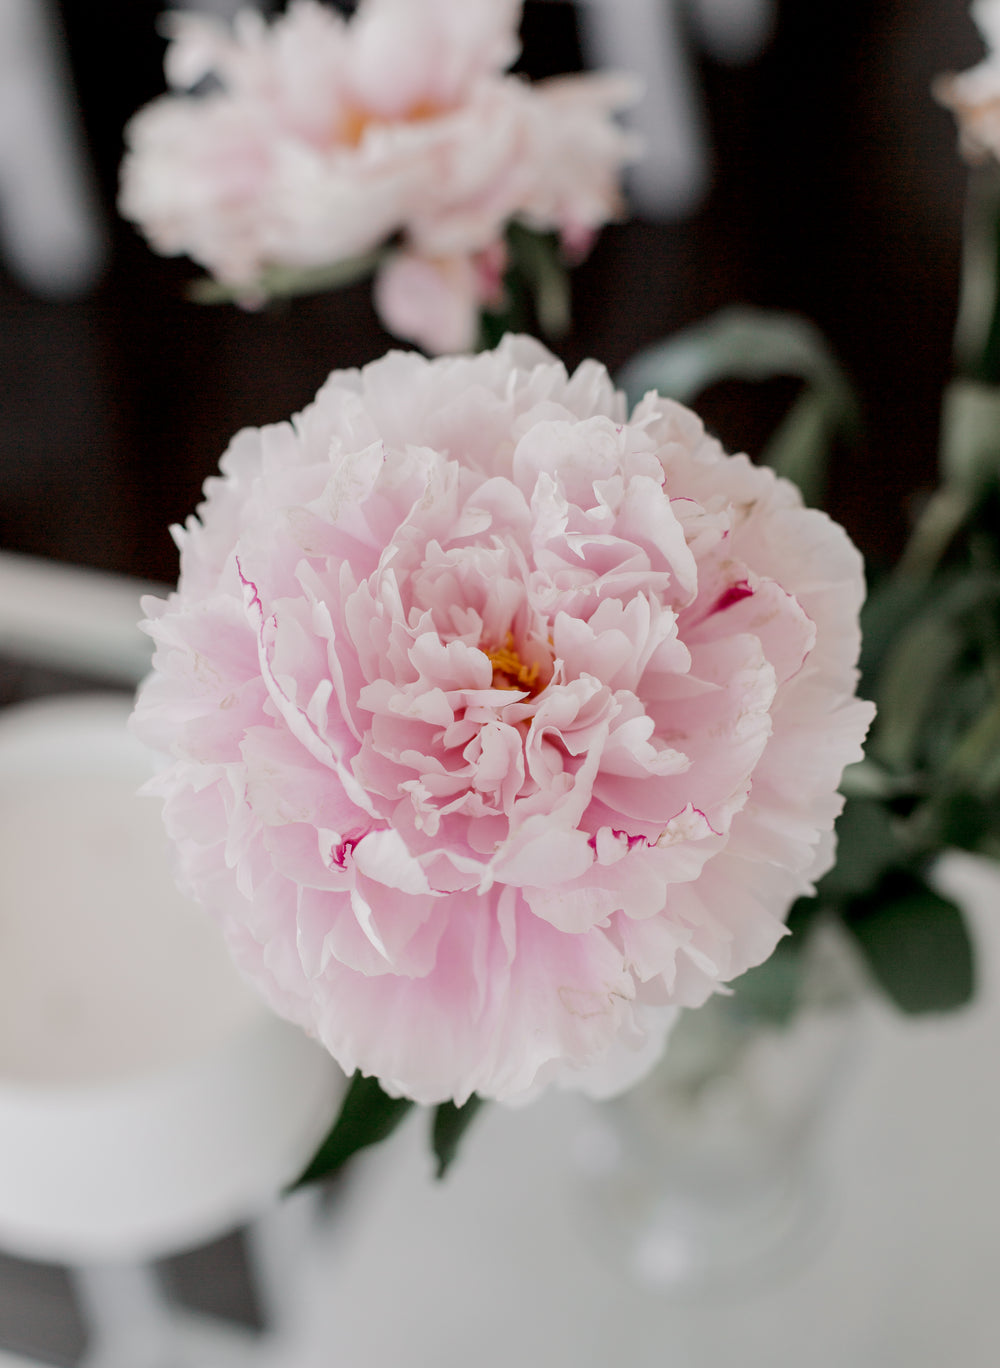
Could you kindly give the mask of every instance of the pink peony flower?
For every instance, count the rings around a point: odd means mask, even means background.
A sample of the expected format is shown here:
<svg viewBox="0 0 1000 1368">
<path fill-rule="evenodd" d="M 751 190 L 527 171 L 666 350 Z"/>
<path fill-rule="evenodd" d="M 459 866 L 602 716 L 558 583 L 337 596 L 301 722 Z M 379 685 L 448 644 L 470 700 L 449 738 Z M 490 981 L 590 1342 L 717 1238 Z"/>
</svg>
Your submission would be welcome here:
<svg viewBox="0 0 1000 1368">
<path fill-rule="evenodd" d="M 843 531 L 769 471 L 725 454 L 689 410 L 650 393 L 630 417 L 602 367 L 587 361 L 572 376 L 536 341 L 509 336 L 494 353 L 435 361 L 395 352 L 359 371 L 336 372 L 293 422 L 239 433 L 179 539 L 182 559 L 178 590 L 144 605 L 157 653 L 133 715 L 138 734 L 172 759 L 156 781 L 184 886 L 219 919 L 236 961 L 276 1010 L 318 1036 L 345 1069 L 377 1075 L 387 1090 L 430 1104 L 471 1095 L 520 1099 L 551 1082 L 606 1095 L 630 1084 L 652 1063 L 679 1006 L 696 1006 L 774 949 L 789 905 L 830 865 L 841 768 L 857 758 L 873 709 L 854 698 L 863 566 Z"/>
<path fill-rule="evenodd" d="M 937 78 L 932 87 L 936 99 L 955 114 L 959 128 L 961 152 L 970 163 L 976 164 L 992 158 L 1000 160 L 1000 0 L 974 0 L 971 13 L 988 48 L 988 54 L 979 64 L 960 74 L 945 74 Z"/>
<path fill-rule="evenodd" d="M 212 76 L 217 87 L 204 94 L 171 93 L 147 105 L 128 124 L 118 206 L 161 253 L 189 255 L 250 302 L 260 299 L 261 278 L 274 269 L 322 268 L 381 249 L 393 238 L 424 260 L 471 258 L 495 248 L 512 218 L 563 236 L 571 246 L 620 213 L 619 175 L 636 151 L 634 139 L 614 123 L 613 112 L 637 96 L 633 81 L 580 75 L 533 86 L 503 72 L 516 55 L 519 0 L 362 0 L 350 22 L 316 0 L 294 0 L 270 26 L 255 12 L 240 13 L 232 29 L 207 16 L 172 15 L 165 72 L 176 93 Z"/>
<path fill-rule="evenodd" d="M 621 172 L 624 159 L 622 131 L 613 119 L 614 112 L 634 104 L 642 93 L 635 77 L 612 73 L 596 73 L 579 76 L 563 76 L 535 84 L 533 153 L 530 161 L 538 171 L 531 191 L 519 209 L 526 222 L 543 230 L 557 225 L 567 251 L 578 259 L 585 255 L 599 227 L 622 216 Z"/>
</svg>

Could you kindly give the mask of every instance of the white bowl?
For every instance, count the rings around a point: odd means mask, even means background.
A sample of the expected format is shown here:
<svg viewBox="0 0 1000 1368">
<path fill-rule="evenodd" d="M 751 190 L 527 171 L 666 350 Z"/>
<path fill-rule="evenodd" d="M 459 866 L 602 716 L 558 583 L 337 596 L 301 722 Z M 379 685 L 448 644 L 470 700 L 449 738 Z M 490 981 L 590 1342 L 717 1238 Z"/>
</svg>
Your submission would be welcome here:
<svg viewBox="0 0 1000 1368">
<path fill-rule="evenodd" d="M 49 699 L 0 712 L 0 1245 L 12 1252 L 65 1263 L 150 1258 L 203 1242 L 258 1214 L 306 1162 L 328 1125 L 343 1088 L 343 1076 L 325 1050 L 269 1011 L 236 973 L 208 916 L 175 892 L 157 802 L 135 794 L 151 770 L 151 759 L 125 729 L 129 700 L 112 694 Z"/>
</svg>

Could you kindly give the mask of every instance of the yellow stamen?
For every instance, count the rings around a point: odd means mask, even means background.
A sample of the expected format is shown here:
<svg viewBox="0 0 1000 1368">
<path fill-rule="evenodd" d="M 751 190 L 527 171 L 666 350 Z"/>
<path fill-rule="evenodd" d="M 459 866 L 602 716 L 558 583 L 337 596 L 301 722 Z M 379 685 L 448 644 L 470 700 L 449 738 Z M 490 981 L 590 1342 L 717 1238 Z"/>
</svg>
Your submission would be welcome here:
<svg viewBox="0 0 1000 1368">
<path fill-rule="evenodd" d="M 534 691 L 539 677 L 539 666 L 537 662 L 527 665 L 522 662 L 515 647 L 512 633 L 508 632 L 503 646 L 493 650 L 482 650 L 493 665 L 493 687 L 500 689 Z"/>
<path fill-rule="evenodd" d="M 438 116 L 444 112 L 444 107 L 429 101 L 419 101 L 408 110 L 393 119 L 372 113 L 357 106 L 347 106 L 341 113 L 336 125 L 336 131 L 333 141 L 352 147 L 359 146 L 368 128 L 372 125 L 409 122 L 421 122 Z"/>
</svg>

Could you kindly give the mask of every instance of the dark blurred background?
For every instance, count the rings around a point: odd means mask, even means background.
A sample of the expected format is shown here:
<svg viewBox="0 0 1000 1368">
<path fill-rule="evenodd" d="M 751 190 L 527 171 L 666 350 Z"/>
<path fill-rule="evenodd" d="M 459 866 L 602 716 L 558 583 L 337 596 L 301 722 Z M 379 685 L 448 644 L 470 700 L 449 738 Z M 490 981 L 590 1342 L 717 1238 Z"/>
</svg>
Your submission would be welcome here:
<svg viewBox="0 0 1000 1368">
<path fill-rule="evenodd" d="M 633 221 L 609 228 L 574 278 L 574 329 L 555 347 L 570 365 L 591 354 L 615 370 L 638 348 L 729 303 L 745 302 L 800 311 L 822 327 L 861 392 L 865 428 L 856 446 L 838 453 L 829 503 L 868 555 L 881 559 L 899 549 L 912 496 L 933 478 L 940 390 L 947 373 L 957 291 L 964 178 L 950 115 L 935 105 L 928 90 L 935 72 L 969 66 L 983 51 L 963 0 L 780 0 L 774 34 L 761 58 L 738 68 L 695 56 L 714 154 L 711 189 L 699 207 L 680 222 Z M 188 303 L 182 292 L 198 271 L 184 260 L 161 260 L 113 213 L 122 126 L 136 108 L 163 89 L 155 0 L 62 0 L 60 9 L 77 96 L 111 238 L 110 264 L 97 288 L 76 302 L 44 301 L 0 273 L 0 376 L 4 385 L 0 437 L 0 547 L 162 580 L 175 578 L 176 560 L 167 525 L 188 515 L 231 434 L 241 426 L 279 420 L 307 403 L 330 368 L 365 363 L 393 344 L 375 320 L 365 285 L 329 296 L 296 300 L 258 315 Z M 791 390 L 780 383 L 757 391 L 730 384 L 707 395 L 700 409 L 729 448 L 757 451 Z M 580 64 L 578 20 L 572 5 L 526 0 L 523 68 L 538 76 Z"/>
</svg>

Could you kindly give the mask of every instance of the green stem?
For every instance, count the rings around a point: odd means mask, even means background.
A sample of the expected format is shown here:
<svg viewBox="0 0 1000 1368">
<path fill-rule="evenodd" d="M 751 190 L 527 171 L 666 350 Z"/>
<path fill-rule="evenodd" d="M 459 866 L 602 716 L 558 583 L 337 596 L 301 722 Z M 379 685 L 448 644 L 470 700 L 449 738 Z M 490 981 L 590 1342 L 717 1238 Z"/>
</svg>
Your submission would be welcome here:
<svg viewBox="0 0 1000 1368">
<path fill-rule="evenodd" d="M 938 488 L 930 498 L 912 531 L 896 571 L 899 576 L 909 576 L 930 579 L 970 513 L 969 503 L 963 492 L 945 485 Z"/>
<path fill-rule="evenodd" d="M 960 301 L 955 336 L 956 370 L 967 377 L 992 383 L 1000 379 L 1000 247 L 1000 169 L 991 165 L 972 171 L 969 179 L 964 226 Z"/>
<path fill-rule="evenodd" d="M 979 378 L 994 385 L 1000 379 L 1000 309 L 997 304 L 1000 300 L 1000 292 L 997 288 L 997 282 L 1000 277 L 1000 215 L 994 202 L 994 216 L 992 226 L 993 267 L 992 272 L 992 313 L 979 368 Z"/>
</svg>

